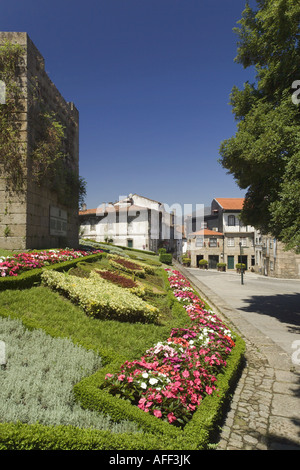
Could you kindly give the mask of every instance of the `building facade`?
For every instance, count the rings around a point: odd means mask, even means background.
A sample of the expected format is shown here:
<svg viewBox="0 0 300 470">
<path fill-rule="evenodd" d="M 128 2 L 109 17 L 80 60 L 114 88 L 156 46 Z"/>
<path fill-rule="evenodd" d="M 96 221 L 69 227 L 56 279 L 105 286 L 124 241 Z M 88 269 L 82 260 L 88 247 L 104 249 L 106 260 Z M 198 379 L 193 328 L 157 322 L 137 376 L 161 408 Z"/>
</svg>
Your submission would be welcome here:
<svg viewBox="0 0 300 470">
<path fill-rule="evenodd" d="M 135 194 L 131 194 L 127 197 L 125 197 L 114 203 L 104 203 L 95 209 L 85 209 L 79 212 L 80 228 L 80 233 L 83 238 L 88 238 L 98 242 L 110 242 L 116 245 L 157 252 L 158 248 L 164 247 L 169 251 L 177 250 L 177 244 L 174 240 L 174 230 L 173 215 L 165 211 L 164 205 L 157 201 Z"/>
<path fill-rule="evenodd" d="M 245 270 L 254 269 L 255 261 L 254 238 L 254 228 L 250 226 L 244 226 L 239 217 L 244 201 L 242 198 L 215 198 L 211 204 L 211 213 L 204 216 L 203 228 L 199 231 L 188 234 L 187 253 L 190 255 L 192 267 L 198 267 L 200 259 L 204 259 L 208 261 L 208 267 L 214 269 L 218 267 L 219 263 L 225 264 L 227 270 L 235 270 L 237 264 L 242 263 L 245 265 Z"/>
<path fill-rule="evenodd" d="M 292 251 L 287 251 L 284 249 L 284 245 L 275 238 L 270 235 L 262 235 L 259 231 L 255 230 L 255 271 L 260 274 L 271 277 L 290 279 L 300 279 L 300 254 L 296 254 Z"/>
<path fill-rule="evenodd" d="M 44 59 L 27 34 L 22 32 L 0 32 L 0 47 L 8 43 L 21 45 L 23 52 L 21 63 L 17 64 L 18 78 L 22 88 L 22 104 L 21 111 L 13 118 L 17 121 L 19 132 L 19 144 L 23 147 L 22 156 L 25 179 L 22 191 L 17 191 L 7 187 L 7 175 L 5 169 L 1 166 L 0 191 L 0 248 L 9 249 L 46 248 L 64 246 L 78 247 L 78 235 L 79 231 L 78 216 L 78 199 L 76 195 L 71 198 L 67 196 L 67 187 L 59 187 L 55 190 L 46 182 L 37 182 L 33 175 L 32 155 L 37 146 L 43 132 L 41 114 L 53 115 L 61 125 L 64 130 L 64 135 L 62 152 L 66 155 L 65 169 L 76 178 L 78 174 L 79 162 L 79 114 L 74 104 L 65 100 L 50 79 L 45 70 Z M 5 112 L 5 104 L 1 104 L 0 112 Z"/>
</svg>

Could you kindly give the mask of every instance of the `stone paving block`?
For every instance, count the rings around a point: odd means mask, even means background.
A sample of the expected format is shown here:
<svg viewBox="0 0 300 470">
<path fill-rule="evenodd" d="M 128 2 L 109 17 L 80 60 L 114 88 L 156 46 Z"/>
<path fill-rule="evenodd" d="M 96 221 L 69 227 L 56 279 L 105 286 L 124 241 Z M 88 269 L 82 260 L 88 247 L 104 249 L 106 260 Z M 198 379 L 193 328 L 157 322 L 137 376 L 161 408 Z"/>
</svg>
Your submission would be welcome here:
<svg viewBox="0 0 300 470">
<path fill-rule="evenodd" d="M 272 441 L 275 442 L 283 441 L 285 446 L 296 446 L 300 449 L 299 439 L 300 437 L 300 420 L 296 421 L 288 418 L 284 418 L 282 416 L 278 417 L 274 417 L 270 420 L 269 429 L 269 434 L 272 438 Z"/>
<path fill-rule="evenodd" d="M 272 401 L 271 412 L 273 416 L 280 416 L 300 420 L 299 403 L 299 398 L 291 396 L 287 394 L 283 394 L 275 393 Z"/>
</svg>

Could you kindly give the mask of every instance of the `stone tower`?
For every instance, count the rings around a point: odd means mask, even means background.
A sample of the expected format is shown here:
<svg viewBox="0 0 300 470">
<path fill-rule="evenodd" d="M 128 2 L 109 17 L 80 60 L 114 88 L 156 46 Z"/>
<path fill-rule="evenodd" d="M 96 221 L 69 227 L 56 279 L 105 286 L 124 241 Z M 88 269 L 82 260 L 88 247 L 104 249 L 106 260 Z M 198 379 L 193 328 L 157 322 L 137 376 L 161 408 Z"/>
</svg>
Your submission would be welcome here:
<svg viewBox="0 0 300 470">
<path fill-rule="evenodd" d="M 68 168 L 72 170 L 72 174 L 78 177 L 79 161 L 79 113 L 73 103 L 66 102 L 50 79 L 45 70 L 44 59 L 29 37 L 26 32 L 0 32 L 0 46 L 5 43 L 18 44 L 23 48 L 24 52 L 19 70 L 20 80 L 22 87 L 22 112 L 18 113 L 20 143 L 24 144 L 24 159 L 25 183 L 22 191 L 8 190 L 4 170 L 0 167 L 0 248 L 14 249 L 52 248 L 65 246 L 77 248 L 78 244 L 78 199 L 76 190 L 72 198 L 63 186 L 58 191 L 44 182 L 38 184 L 33 178 L 31 162 L 31 156 L 41 133 L 41 123 L 40 116 L 37 110 L 42 102 L 48 113 L 55 113 L 56 118 L 64 128 L 64 150 L 66 155 Z"/>
</svg>

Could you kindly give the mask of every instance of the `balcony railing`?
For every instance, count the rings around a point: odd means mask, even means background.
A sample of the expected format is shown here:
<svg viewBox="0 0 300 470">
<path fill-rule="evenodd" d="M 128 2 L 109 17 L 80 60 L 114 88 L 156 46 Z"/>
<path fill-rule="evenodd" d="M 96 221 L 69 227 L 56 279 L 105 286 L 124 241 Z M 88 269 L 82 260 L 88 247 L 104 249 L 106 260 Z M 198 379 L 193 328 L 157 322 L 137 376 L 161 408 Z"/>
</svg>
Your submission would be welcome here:
<svg viewBox="0 0 300 470">
<path fill-rule="evenodd" d="M 226 233 L 230 232 L 231 233 L 252 233 L 254 232 L 254 228 L 247 226 L 238 226 L 240 225 L 231 226 L 225 225 L 223 228 L 223 232 Z"/>
</svg>

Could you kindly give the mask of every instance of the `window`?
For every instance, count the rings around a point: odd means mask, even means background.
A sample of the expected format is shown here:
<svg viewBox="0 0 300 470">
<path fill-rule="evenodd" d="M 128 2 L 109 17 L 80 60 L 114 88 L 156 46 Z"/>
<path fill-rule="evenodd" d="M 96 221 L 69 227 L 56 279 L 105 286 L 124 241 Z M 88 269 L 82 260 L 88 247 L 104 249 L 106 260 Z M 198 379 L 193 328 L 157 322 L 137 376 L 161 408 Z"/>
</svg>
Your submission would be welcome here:
<svg viewBox="0 0 300 470">
<path fill-rule="evenodd" d="M 217 247 L 217 239 L 215 238 L 210 238 L 209 241 L 209 246 L 212 247 Z"/>
<path fill-rule="evenodd" d="M 132 248 L 133 246 L 133 240 L 132 239 L 128 239 L 127 242 L 127 246 L 128 248 Z"/>
<path fill-rule="evenodd" d="M 96 230 L 96 226 L 97 222 L 96 218 L 91 218 L 89 222 L 90 224 L 90 229 L 91 231 L 95 231 Z"/>
<path fill-rule="evenodd" d="M 227 246 L 230 247 L 234 247 L 235 245 L 235 241 L 233 237 L 229 237 L 228 239 L 227 237 Z"/>
<path fill-rule="evenodd" d="M 246 247 L 247 245 L 247 238 L 240 238 L 240 240 L 241 246 Z"/>
<path fill-rule="evenodd" d="M 235 216 L 233 215 L 229 215 L 228 218 L 228 226 L 235 226 Z"/>
<path fill-rule="evenodd" d="M 204 242 L 203 237 L 196 237 L 196 247 L 202 247 L 204 246 Z"/>
</svg>

